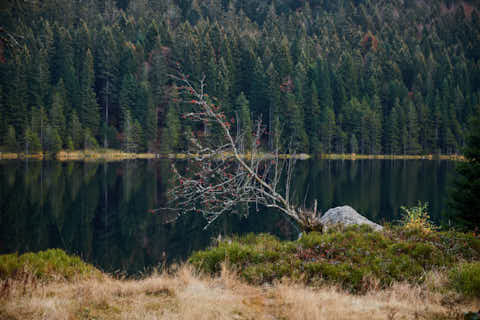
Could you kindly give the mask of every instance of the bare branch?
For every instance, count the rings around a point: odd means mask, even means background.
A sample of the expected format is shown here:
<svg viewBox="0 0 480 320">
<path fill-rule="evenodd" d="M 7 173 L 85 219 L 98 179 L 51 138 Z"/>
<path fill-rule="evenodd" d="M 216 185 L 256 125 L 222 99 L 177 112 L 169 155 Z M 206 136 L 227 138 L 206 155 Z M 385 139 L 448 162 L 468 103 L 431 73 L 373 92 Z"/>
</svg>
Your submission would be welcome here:
<svg viewBox="0 0 480 320">
<path fill-rule="evenodd" d="M 174 185 L 168 193 L 169 204 L 167 208 L 152 210 L 152 212 L 167 210 L 179 211 L 180 215 L 189 212 L 201 214 L 207 221 L 206 229 L 223 214 L 236 208 L 241 204 L 255 204 L 258 211 L 259 206 L 274 208 L 296 221 L 304 229 L 322 229 L 316 215 L 295 207 L 291 202 L 290 188 L 296 160 L 295 153 L 291 154 L 286 159 L 280 160 L 278 145 L 274 154 L 269 157 L 264 157 L 261 152 L 261 142 L 266 130 L 260 119 L 256 121 L 252 132 L 248 132 L 241 128 L 238 119 L 235 131 L 220 106 L 214 104 L 206 92 L 205 76 L 201 80 L 196 88 L 184 73 L 179 75 L 171 77 L 181 84 L 178 88 L 183 92 L 184 102 L 191 104 L 192 110 L 183 114 L 182 117 L 201 124 L 205 130 L 203 135 L 193 135 L 190 139 L 187 164 L 185 168 L 179 168 L 179 164 L 172 164 L 173 181 Z M 206 132 L 207 126 L 219 129 L 220 134 L 214 137 Z M 252 141 L 248 146 L 245 141 Z M 286 184 L 281 185 L 282 178 Z M 237 133 L 233 136 L 231 130 Z"/>
</svg>

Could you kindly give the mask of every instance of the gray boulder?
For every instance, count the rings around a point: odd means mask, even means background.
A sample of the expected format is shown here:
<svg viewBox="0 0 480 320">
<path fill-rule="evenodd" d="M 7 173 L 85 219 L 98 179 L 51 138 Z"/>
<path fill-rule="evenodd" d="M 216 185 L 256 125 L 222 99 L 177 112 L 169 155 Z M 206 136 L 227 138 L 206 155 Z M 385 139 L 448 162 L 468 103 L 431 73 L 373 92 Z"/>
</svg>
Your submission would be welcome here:
<svg viewBox="0 0 480 320">
<path fill-rule="evenodd" d="M 371 221 L 360 214 L 355 210 L 349 206 L 340 206 L 342 207 L 331 208 L 320 217 L 320 222 L 323 226 L 324 230 L 328 229 L 330 227 L 337 225 L 347 226 L 352 225 L 359 225 L 366 224 L 372 227 L 375 231 L 379 231 L 383 229 L 383 227 Z"/>
</svg>

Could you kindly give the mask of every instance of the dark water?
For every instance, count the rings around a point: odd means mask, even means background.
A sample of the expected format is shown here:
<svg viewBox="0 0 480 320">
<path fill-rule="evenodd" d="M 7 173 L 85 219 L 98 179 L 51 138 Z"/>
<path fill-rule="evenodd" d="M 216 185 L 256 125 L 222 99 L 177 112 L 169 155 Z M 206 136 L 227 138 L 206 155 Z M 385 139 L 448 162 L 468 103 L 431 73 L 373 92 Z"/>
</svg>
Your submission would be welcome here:
<svg viewBox="0 0 480 320">
<path fill-rule="evenodd" d="M 213 238 L 221 234 L 241 234 L 251 232 L 269 232 L 285 239 L 296 238 L 298 230 L 293 223 L 274 212 L 265 210 L 258 213 L 251 209 L 247 219 L 233 214 L 225 216 L 204 232 L 205 221 L 197 215 L 187 215 L 173 223 L 165 224 L 165 216 L 148 213 L 149 209 L 162 207 L 168 186 L 169 164 L 167 160 L 157 161 L 138 161 L 109 163 L 0 161 L 0 253 L 35 251 L 51 248 L 62 248 L 71 253 L 75 253 L 106 271 L 123 271 L 131 274 L 165 263 L 184 260 L 194 250 L 205 248 Z M 322 211 L 335 206 L 348 204 L 367 217 L 377 222 L 398 220 L 401 216 L 400 206 L 414 206 L 419 200 L 428 202 L 430 215 L 435 222 L 440 223 L 445 206 L 445 200 L 448 180 L 454 173 L 454 163 L 448 161 L 404 160 L 368 160 L 352 161 L 330 160 L 298 162 L 292 189 L 296 203 L 311 206 L 315 198 L 319 200 L 319 207 Z"/>
</svg>

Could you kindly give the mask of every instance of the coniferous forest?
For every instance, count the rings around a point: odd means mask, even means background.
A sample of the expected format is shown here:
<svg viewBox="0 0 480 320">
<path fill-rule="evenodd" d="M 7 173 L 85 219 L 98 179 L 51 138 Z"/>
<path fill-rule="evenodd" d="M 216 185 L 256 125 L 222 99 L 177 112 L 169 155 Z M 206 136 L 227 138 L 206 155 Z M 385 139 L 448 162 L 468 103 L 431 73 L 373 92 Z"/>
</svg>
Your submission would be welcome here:
<svg viewBox="0 0 480 320">
<path fill-rule="evenodd" d="M 291 142 L 299 152 L 320 153 L 403 154 L 458 153 L 462 149 L 471 118 L 480 112 L 480 8 L 479 1 L 435 0 L 66 0 L 24 1 L 2 1 L 0 12 L 0 150 L 16 152 L 55 152 L 59 150 L 104 147 L 134 152 L 180 152 L 185 150 L 187 133 L 205 131 L 198 125 L 180 116 L 192 106 L 178 97 L 175 82 L 170 76 L 179 68 L 195 82 L 205 76 L 209 96 L 216 98 L 229 119 L 237 119 L 237 126 L 248 131 L 253 120 L 261 118 L 267 129 L 264 146 L 272 148 L 278 140 L 284 149 Z"/>
</svg>

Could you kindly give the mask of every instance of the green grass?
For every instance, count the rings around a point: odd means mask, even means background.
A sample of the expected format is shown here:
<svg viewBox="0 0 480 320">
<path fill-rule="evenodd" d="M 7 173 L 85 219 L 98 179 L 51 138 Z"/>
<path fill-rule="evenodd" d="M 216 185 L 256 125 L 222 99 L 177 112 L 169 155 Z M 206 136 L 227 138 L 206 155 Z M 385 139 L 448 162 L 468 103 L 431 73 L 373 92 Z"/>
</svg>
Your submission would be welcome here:
<svg viewBox="0 0 480 320">
<path fill-rule="evenodd" d="M 426 234 L 420 230 L 400 227 L 388 228 L 383 232 L 375 232 L 367 226 L 354 226 L 341 230 L 333 230 L 323 234 L 314 232 L 304 235 L 299 241 L 281 241 L 270 235 L 248 235 L 221 242 L 216 246 L 193 254 L 189 262 L 205 273 L 218 274 L 222 262 L 227 262 L 230 267 L 238 271 L 239 275 L 250 283 L 255 284 L 269 283 L 284 277 L 312 285 L 324 283 L 339 284 L 355 293 L 366 290 L 373 279 L 383 287 L 385 287 L 396 281 L 407 281 L 413 283 L 421 283 L 424 279 L 426 271 L 451 268 L 461 261 L 472 261 L 480 259 L 480 240 L 472 235 L 450 231 L 446 232 L 433 231 Z"/>
<path fill-rule="evenodd" d="M 41 251 L 36 253 L 26 253 L 22 255 L 14 254 L 10 254 L 0 255 L 0 279 L 13 278 L 19 278 L 26 274 L 30 274 L 39 279 L 55 279 L 59 278 L 70 279 L 92 275 L 99 274 L 99 271 L 92 266 L 82 261 L 79 257 L 69 255 L 62 250 L 58 249 L 50 249 L 45 251 Z"/>
</svg>

